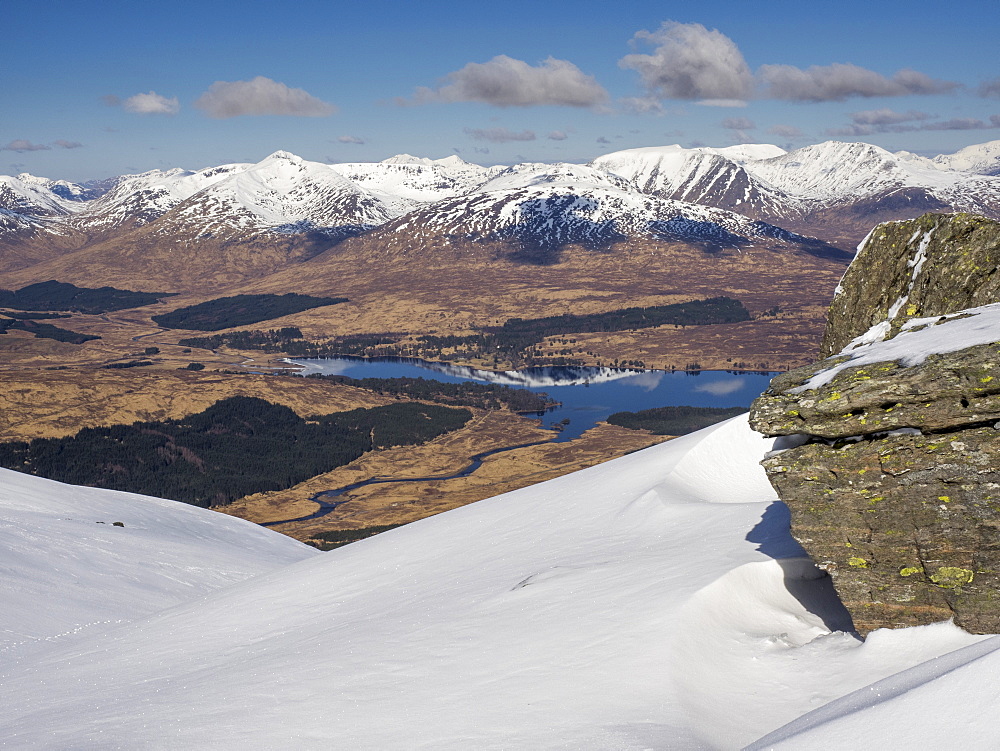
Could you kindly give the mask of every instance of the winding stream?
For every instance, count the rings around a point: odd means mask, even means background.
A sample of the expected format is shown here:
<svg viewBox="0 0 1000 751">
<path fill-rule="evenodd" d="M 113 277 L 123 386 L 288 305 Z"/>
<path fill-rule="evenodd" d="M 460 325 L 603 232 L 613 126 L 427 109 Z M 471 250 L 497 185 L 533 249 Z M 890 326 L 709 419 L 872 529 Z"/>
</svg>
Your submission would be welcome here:
<svg viewBox="0 0 1000 751">
<path fill-rule="evenodd" d="M 342 497 L 354 490 L 374 484 L 439 481 L 467 477 L 477 470 L 488 456 L 544 443 L 568 441 L 578 437 L 614 412 L 639 410 L 662 406 L 745 407 L 767 387 L 772 374 L 722 371 L 704 371 L 696 373 L 586 367 L 544 367 L 517 371 L 497 372 L 406 358 L 339 358 L 289 361 L 302 368 L 301 375 L 317 373 L 362 378 L 422 377 L 452 383 L 466 381 L 501 384 L 548 394 L 561 404 L 541 415 L 526 416 L 553 430 L 552 439 L 489 450 L 469 457 L 468 464 L 457 472 L 446 475 L 394 478 L 376 477 L 314 494 L 310 499 L 320 507 L 308 515 L 262 524 L 268 526 L 316 519 L 325 516 L 351 499 Z"/>
</svg>

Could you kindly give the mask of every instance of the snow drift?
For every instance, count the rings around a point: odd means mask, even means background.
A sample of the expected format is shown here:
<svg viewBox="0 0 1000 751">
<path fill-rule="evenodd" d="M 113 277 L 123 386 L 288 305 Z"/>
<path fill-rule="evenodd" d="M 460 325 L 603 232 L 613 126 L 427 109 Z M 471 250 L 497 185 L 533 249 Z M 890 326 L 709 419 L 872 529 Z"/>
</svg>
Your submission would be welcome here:
<svg viewBox="0 0 1000 751">
<path fill-rule="evenodd" d="M 873 634 L 865 644 L 853 636 L 827 580 L 806 560 L 787 532 L 787 516 L 757 463 L 772 444 L 749 429 L 742 417 L 599 466 L 443 514 L 213 591 L 122 626 L 91 629 L 6 660 L 0 692 L 5 709 L 0 738 L 16 748 L 617 749 L 738 748 L 768 733 L 786 748 L 855 748 L 871 731 L 853 719 L 867 711 L 884 718 L 880 697 L 865 688 L 899 676 L 890 723 L 937 726 L 926 701 L 946 692 L 951 703 L 975 692 L 977 710 L 995 718 L 999 692 L 961 681 L 963 675 L 985 680 L 993 653 L 987 643 L 948 624 Z M 951 745 L 995 746 L 1000 740 L 997 722 L 951 728 Z M 138 577 L 162 557 L 149 547 L 120 561 L 121 573 Z M 191 542 L 207 556 L 219 541 L 194 533 Z M 798 745 L 797 734 L 813 732 L 821 739 Z M 273 539 L 269 532 L 247 529 L 248 538 Z M 934 661 L 940 655 L 953 670 L 940 674 Z M 27 508 L 46 501 L 38 495 L 21 502 Z M 913 748 L 889 739 L 880 748 Z M 211 513 L 191 508 L 192 522 Z"/>
</svg>

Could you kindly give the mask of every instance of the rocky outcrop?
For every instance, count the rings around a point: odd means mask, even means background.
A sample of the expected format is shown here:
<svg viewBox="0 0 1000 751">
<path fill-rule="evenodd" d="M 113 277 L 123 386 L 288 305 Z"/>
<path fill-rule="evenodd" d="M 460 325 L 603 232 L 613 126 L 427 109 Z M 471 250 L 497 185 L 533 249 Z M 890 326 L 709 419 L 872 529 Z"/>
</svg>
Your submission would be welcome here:
<svg viewBox="0 0 1000 751">
<path fill-rule="evenodd" d="M 887 330 L 897 333 L 903 322 L 912 318 L 937 316 L 1000 301 L 1000 223 L 972 214 L 926 214 L 916 220 L 879 224 L 861 245 L 839 288 L 831 307 L 820 356 L 827 357 L 842 350 L 856 337 L 883 322 L 888 322 Z"/>
<path fill-rule="evenodd" d="M 952 618 L 966 630 L 979 633 L 1000 633 L 1000 310 L 1000 274 L 1000 225 L 985 218 L 961 215 L 927 215 L 916 220 L 881 225 L 872 232 L 846 274 L 832 304 L 824 344 L 827 360 L 777 376 L 752 408 L 751 425 L 764 434 L 786 437 L 763 464 L 773 485 L 792 513 L 792 533 L 820 565 L 828 570 L 859 631 L 927 623 Z"/>
</svg>

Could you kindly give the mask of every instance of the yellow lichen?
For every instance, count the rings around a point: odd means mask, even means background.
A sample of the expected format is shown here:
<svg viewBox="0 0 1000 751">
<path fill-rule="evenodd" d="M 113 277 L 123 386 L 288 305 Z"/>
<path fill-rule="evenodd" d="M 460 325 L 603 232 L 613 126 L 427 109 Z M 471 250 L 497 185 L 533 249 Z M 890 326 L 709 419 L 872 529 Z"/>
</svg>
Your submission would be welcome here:
<svg viewBox="0 0 1000 751">
<path fill-rule="evenodd" d="M 972 582 L 974 578 L 974 571 L 964 568 L 947 566 L 938 568 L 936 572 L 929 577 L 933 583 L 940 587 L 953 589 Z"/>
<path fill-rule="evenodd" d="M 848 559 L 848 563 L 851 567 L 860 568 L 868 568 L 869 563 L 866 559 L 859 557 L 855 556 Z"/>
<path fill-rule="evenodd" d="M 922 573 L 923 571 L 922 567 L 917 566 L 915 567 L 905 567 L 900 570 L 899 574 L 904 577 L 908 577 L 912 575 Z"/>
</svg>

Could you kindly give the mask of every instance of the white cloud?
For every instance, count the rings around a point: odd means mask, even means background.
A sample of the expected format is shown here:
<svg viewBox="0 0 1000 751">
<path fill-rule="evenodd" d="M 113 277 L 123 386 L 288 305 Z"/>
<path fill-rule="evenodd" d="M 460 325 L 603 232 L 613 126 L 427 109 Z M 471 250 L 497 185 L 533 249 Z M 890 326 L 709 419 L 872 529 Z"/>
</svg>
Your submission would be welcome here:
<svg viewBox="0 0 1000 751">
<path fill-rule="evenodd" d="M 526 130 L 519 132 L 513 132 L 504 127 L 496 127 L 498 128 L 481 129 L 465 128 L 464 132 L 475 140 L 497 143 L 502 143 L 518 141 L 532 141 L 536 140 L 536 134 L 530 130 Z"/>
<path fill-rule="evenodd" d="M 470 63 L 446 76 L 447 83 L 437 88 L 419 87 L 414 96 L 413 103 L 442 102 L 480 102 L 500 107 L 550 105 L 556 106 L 595 107 L 607 101 L 608 93 L 592 76 L 585 74 L 572 63 L 550 57 L 537 66 L 503 55 L 499 55 L 485 63 Z"/>
<path fill-rule="evenodd" d="M 294 88 L 262 76 L 258 76 L 248 81 L 216 81 L 194 102 L 194 106 L 202 110 L 209 116 L 216 119 L 224 119 L 241 116 L 278 115 L 308 117 L 328 116 L 337 111 L 335 107 L 311 95 L 302 89 Z"/>
<path fill-rule="evenodd" d="M 840 63 L 803 69 L 790 65 L 763 65 L 753 74 L 736 43 L 717 30 L 695 23 L 685 24 L 667 20 L 657 31 L 640 31 L 633 38 L 632 45 L 647 44 L 654 46 L 651 54 L 629 54 L 619 61 L 620 67 L 637 71 L 649 96 L 660 99 L 692 100 L 707 106 L 742 107 L 751 98 L 766 98 L 802 102 L 840 101 L 855 97 L 926 95 L 946 93 L 959 87 L 958 83 L 934 79 L 923 73 L 910 69 L 900 70 L 890 77 L 852 64 Z M 984 96 L 1000 96 L 1000 79 L 984 83 L 979 92 Z"/>
<path fill-rule="evenodd" d="M 151 90 L 147 93 L 140 93 L 125 99 L 121 102 L 121 106 L 127 111 L 137 114 L 147 115 L 152 114 L 175 115 L 180 109 L 178 98 L 168 98 L 158 94 Z M 106 98 L 109 103 L 112 98 Z"/>
<path fill-rule="evenodd" d="M 351 135 L 342 135 L 337 138 L 337 142 L 348 144 L 354 144 L 361 145 L 365 144 L 365 140 L 359 137 Z"/>
<path fill-rule="evenodd" d="M 61 140 L 62 139 L 53 142 L 55 146 L 66 149 L 72 149 L 79 148 L 83 146 L 81 143 L 73 141 Z"/>
<path fill-rule="evenodd" d="M 651 54 L 629 54 L 619 61 L 620 67 L 638 71 L 645 87 L 652 95 L 667 99 L 702 100 L 745 100 L 753 94 L 753 76 L 742 54 L 734 42 L 717 30 L 709 30 L 700 24 L 685 24 L 667 21 L 655 32 L 639 31 L 632 42 L 653 44 L 654 48 Z"/>
<path fill-rule="evenodd" d="M 959 84 L 933 79 L 922 73 L 911 70 L 900 70 L 890 78 L 876 72 L 851 64 L 836 63 L 826 66 L 814 66 L 804 69 L 789 65 L 762 65 L 758 71 L 758 77 L 764 88 L 764 95 L 769 98 L 802 102 L 842 101 L 854 97 L 865 97 L 941 94 L 956 89 Z"/>
<path fill-rule="evenodd" d="M 21 153 L 43 150 L 50 150 L 51 147 L 43 144 L 37 144 L 25 139 L 14 139 L 6 145 L 0 148 L 0 150 L 6 150 Z"/>
<path fill-rule="evenodd" d="M 563 131 L 555 130 L 550 132 L 546 137 L 550 140 L 559 141 L 566 140 L 569 136 Z"/>
</svg>

